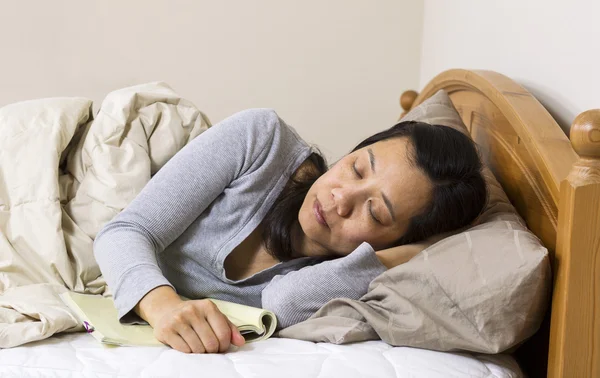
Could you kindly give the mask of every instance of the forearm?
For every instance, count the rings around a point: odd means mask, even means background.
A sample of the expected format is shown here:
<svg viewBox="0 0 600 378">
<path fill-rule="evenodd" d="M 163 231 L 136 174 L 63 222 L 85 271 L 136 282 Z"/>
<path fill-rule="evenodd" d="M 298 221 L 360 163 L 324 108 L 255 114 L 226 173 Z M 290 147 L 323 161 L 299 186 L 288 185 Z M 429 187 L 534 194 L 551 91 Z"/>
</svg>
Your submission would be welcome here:
<svg viewBox="0 0 600 378">
<path fill-rule="evenodd" d="M 135 226 L 134 222 L 128 222 L 118 219 L 122 217 L 121 213 L 117 218 L 103 229 L 98 235 L 94 242 L 94 254 L 103 275 L 114 296 L 115 305 L 118 311 L 119 319 L 123 321 L 123 317 L 129 313 L 138 302 L 149 292 L 158 287 L 171 284 L 163 275 L 156 259 L 156 247 L 150 236 L 144 234 L 144 230 Z"/>
<path fill-rule="evenodd" d="M 327 261 L 281 276 L 276 276 L 262 292 L 262 304 L 264 308 L 271 310 L 276 314 L 281 328 L 285 328 L 308 318 L 321 307 L 334 298 L 343 297 L 357 300 L 365 294 L 371 281 L 376 277 L 388 269 L 379 261 L 370 245 L 364 243 L 348 256 L 334 260 Z"/>
</svg>

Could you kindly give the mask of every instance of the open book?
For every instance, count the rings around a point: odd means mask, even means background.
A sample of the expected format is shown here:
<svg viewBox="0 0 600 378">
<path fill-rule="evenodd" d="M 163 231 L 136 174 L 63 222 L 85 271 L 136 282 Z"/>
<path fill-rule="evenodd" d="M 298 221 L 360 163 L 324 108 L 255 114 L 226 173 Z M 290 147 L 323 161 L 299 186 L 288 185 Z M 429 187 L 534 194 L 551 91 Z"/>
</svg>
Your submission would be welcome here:
<svg viewBox="0 0 600 378">
<path fill-rule="evenodd" d="M 118 313 L 111 298 L 106 298 L 99 295 L 88 295 L 71 292 L 66 292 L 59 295 L 63 301 L 77 316 L 84 326 L 86 331 L 102 343 L 123 346 L 155 346 L 164 345 L 154 337 L 152 326 L 145 324 L 126 325 L 120 323 L 118 319 Z M 276 317 L 272 312 L 262 309 L 220 300 L 211 299 L 219 309 L 239 330 L 247 342 L 252 342 L 267 339 L 274 333 L 277 323 Z"/>
</svg>

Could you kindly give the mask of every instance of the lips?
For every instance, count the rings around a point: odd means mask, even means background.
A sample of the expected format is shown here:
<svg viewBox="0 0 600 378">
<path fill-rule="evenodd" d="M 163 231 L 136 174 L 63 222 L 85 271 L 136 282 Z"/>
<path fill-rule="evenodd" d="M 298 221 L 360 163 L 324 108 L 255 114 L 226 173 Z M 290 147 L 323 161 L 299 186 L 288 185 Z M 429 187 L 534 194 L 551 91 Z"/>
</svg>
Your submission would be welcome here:
<svg viewBox="0 0 600 378">
<path fill-rule="evenodd" d="M 321 205 L 317 198 L 315 201 L 313 207 L 313 211 L 317 220 L 317 222 L 326 227 L 329 227 L 325 218 L 323 214 Z"/>
</svg>

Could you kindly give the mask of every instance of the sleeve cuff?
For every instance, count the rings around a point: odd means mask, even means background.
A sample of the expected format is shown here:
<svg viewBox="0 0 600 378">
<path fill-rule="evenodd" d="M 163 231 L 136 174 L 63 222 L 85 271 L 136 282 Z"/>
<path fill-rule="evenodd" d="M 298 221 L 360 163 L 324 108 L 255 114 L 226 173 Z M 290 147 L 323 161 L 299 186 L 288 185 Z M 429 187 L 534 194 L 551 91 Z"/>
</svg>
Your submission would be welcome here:
<svg viewBox="0 0 600 378">
<path fill-rule="evenodd" d="M 340 273 L 344 273 L 348 277 L 352 278 L 345 280 L 350 288 L 359 296 L 364 295 L 368 290 L 370 282 L 383 273 L 387 271 L 387 267 L 381 263 L 377 257 L 373 248 L 369 243 L 363 241 L 352 253 L 341 259 L 330 261 L 334 263 L 338 262 L 340 264 L 337 269 Z"/>
<path fill-rule="evenodd" d="M 142 298 L 149 292 L 155 288 L 161 286 L 169 286 L 176 290 L 163 275 L 159 268 L 154 265 L 139 265 L 125 272 L 120 282 L 115 290 L 114 297 L 115 305 L 117 309 L 120 322 L 128 322 L 131 320 L 139 320 L 139 317 L 131 315 L 133 309 Z"/>
</svg>

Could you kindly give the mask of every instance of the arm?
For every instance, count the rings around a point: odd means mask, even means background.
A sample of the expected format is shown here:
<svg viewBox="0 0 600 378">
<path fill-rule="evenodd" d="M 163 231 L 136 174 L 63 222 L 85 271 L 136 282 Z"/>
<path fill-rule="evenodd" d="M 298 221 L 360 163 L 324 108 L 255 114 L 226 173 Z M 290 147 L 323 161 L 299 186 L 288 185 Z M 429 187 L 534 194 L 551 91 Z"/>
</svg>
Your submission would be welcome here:
<svg viewBox="0 0 600 378">
<path fill-rule="evenodd" d="M 171 308 L 174 308 L 182 303 L 183 301 L 171 286 L 159 286 L 148 292 L 138 303 L 134 308 L 135 313 L 145 320 L 155 329 L 157 324 L 163 314 L 164 311 Z"/>
<path fill-rule="evenodd" d="M 380 262 L 372 247 L 365 242 L 347 256 L 333 260 L 322 262 L 316 265 L 306 267 L 282 276 L 277 276 L 262 290 L 262 307 L 272 311 L 277 315 L 279 327 L 284 328 L 307 319 L 326 303 L 332 299 L 340 297 L 348 298 L 357 300 L 367 293 L 370 282 L 377 276 L 386 271 L 386 266 Z"/>
<path fill-rule="evenodd" d="M 156 174 L 131 203 L 99 232 L 94 242 L 94 253 L 105 279 L 113 291 L 120 319 L 132 310 L 144 296 L 157 287 L 168 286 L 173 287 L 163 275 L 158 265 L 156 256 L 181 235 L 189 226 L 232 181 L 259 165 L 264 154 L 268 153 L 268 146 L 280 120 L 274 111 L 257 109 L 237 113 L 209 129 L 186 145 Z"/>
</svg>

